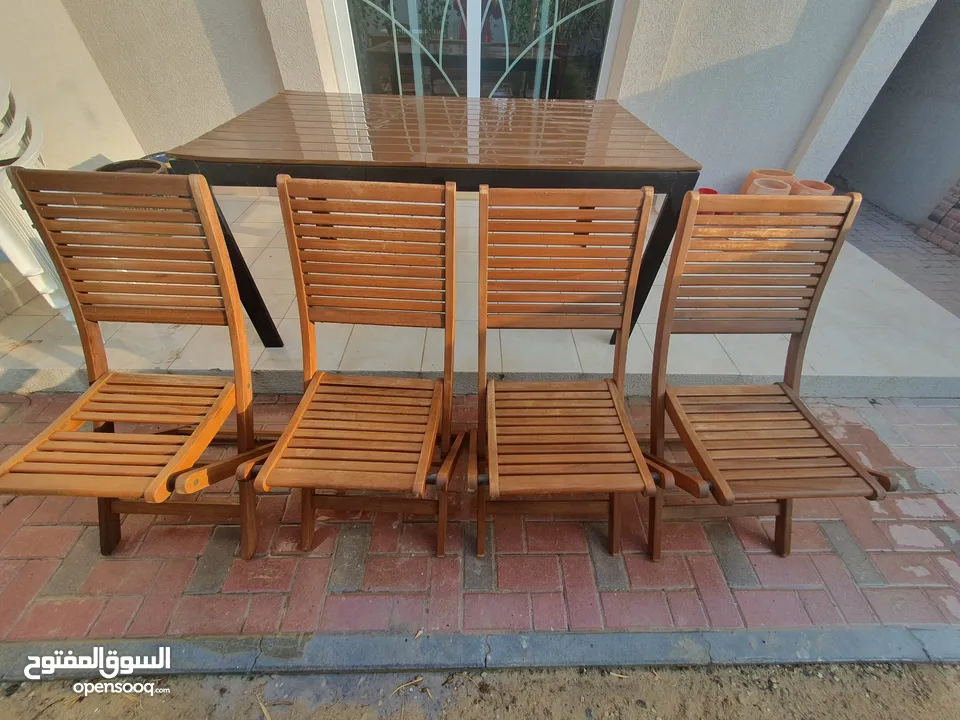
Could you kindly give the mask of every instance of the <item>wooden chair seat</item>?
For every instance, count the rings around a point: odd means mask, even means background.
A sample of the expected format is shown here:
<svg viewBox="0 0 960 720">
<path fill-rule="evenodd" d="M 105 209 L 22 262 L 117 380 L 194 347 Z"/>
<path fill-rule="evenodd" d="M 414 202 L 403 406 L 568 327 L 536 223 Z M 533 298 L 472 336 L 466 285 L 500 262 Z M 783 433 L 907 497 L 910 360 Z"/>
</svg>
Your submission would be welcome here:
<svg viewBox="0 0 960 720">
<path fill-rule="evenodd" d="M 0 493 L 135 499 L 158 503 L 171 495 L 175 474 L 192 467 L 236 404 L 233 378 L 114 373 L 110 372 L 83 394 L 67 411 L 28 446 L 25 453 L 0 478 Z M 81 426 L 116 422 L 193 427 L 190 434 L 122 433 L 83 431 Z M 212 423 L 215 432 L 204 432 Z"/>
<path fill-rule="evenodd" d="M 400 379 L 318 374 L 307 389 L 283 436 L 257 476 L 257 485 L 265 490 L 275 487 L 304 488 L 323 490 L 401 493 L 423 498 L 440 425 L 442 381 L 438 380 Z"/>
<path fill-rule="evenodd" d="M 789 388 L 781 383 L 764 386 L 667 387 L 666 408 L 692 458 L 715 498 L 723 504 L 745 501 L 768 501 L 788 499 L 861 496 L 872 499 L 882 496 L 883 491 L 875 479 L 830 436 Z"/>
<path fill-rule="evenodd" d="M 573 493 L 650 492 L 652 482 L 644 480 L 644 460 L 625 412 L 619 392 L 611 380 L 595 382 L 489 382 L 487 391 L 488 413 L 488 450 L 491 496 L 542 495 Z"/>
</svg>

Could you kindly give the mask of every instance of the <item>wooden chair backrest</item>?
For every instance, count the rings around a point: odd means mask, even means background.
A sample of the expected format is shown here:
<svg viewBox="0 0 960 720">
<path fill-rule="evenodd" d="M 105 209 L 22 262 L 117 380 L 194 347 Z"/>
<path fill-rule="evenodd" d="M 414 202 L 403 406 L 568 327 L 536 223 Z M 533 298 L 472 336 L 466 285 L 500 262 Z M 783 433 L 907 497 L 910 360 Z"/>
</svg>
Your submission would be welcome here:
<svg viewBox="0 0 960 720">
<path fill-rule="evenodd" d="M 154 175 L 43 170 L 11 167 L 10 178 L 59 273 L 80 333 L 89 381 L 93 383 L 109 369 L 99 322 L 156 323 L 228 326 L 232 352 L 238 416 L 244 418 L 239 427 L 239 443 L 245 447 L 252 443 L 252 383 L 245 327 L 235 279 L 210 190 L 203 176 Z"/>
<path fill-rule="evenodd" d="M 277 180 L 281 206 L 296 290 L 303 345 L 303 369 L 305 387 L 317 371 L 314 322 L 323 322 L 445 329 L 445 340 L 442 437 L 448 438 L 452 416 L 453 356 L 455 321 L 455 183 L 440 185 L 297 179 L 282 174 Z"/>
<path fill-rule="evenodd" d="M 486 384 L 486 344 L 488 328 L 608 329 L 617 331 L 613 375 L 621 394 L 624 390 L 626 354 L 634 296 L 646 232 L 653 203 L 652 187 L 633 190 L 500 189 L 480 186 L 479 275 L 479 403 L 482 429 Z"/>
<path fill-rule="evenodd" d="M 830 197 L 812 196 L 704 195 L 691 190 L 685 197 L 663 292 L 654 355 L 652 399 L 655 410 L 665 391 L 667 359 L 670 335 L 686 333 L 728 334 L 788 334 L 790 338 L 784 376 L 786 384 L 799 389 L 804 352 L 813 320 L 827 280 L 861 202 L 859 193 Z"/>
</svg>

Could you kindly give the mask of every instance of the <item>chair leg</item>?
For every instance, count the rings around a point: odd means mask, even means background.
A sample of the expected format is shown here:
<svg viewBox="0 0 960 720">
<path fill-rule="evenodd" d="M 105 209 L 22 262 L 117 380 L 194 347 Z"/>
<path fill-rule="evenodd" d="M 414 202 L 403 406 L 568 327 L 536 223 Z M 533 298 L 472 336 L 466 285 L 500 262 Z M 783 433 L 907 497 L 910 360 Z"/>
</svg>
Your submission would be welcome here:
<svg viewBox="0 0 960 720">
<path fill-rule="evenodd" d="M 780 509 L 775 522 L 775 551 L 782 557 L 788 557 L 791 553 L 792 518 L 793 502 L 792 498 L 778 501 Z"/>
<path fill-rule="evenodd" d="M 240 520 L 241 532 L 241 554 L 244 559 L 251 559 L 256 551 L 257 539 L 256 496 L 252 480 L 241 480 L 239 485 Z"/>
<path fill-rule="evenodd" d="M 609 493 L 609 508 L 608 529 L 609 551 L 611 555 L 615 556 L 620 553 L 621 545 L 622 523 L 622 493 Z"/>
<path fill-rule="evenodd" d="M 315 516 L 315 510 L 313 502 L 314 492 L 312 488 L 301 488 L 301 539 L 300 546 L 302 550 L 306 551 L 312 549 L 314 538 Z"/>
<path fill-rule="evenodd" d="M 448 518 L 447 489 L 438 490 L 437 511 L 438 520 L 437 527 L 437 557 L 444 557 L 445 551 L 445 544 L 447 533 Z"/>
<path fill-rule="evenodd" d="M 476 494 L 477 510 L 477 526 L 476 530 L 477 546 L 477 556 L 482 558 L 485 554 L 486 526 L 485 512 L 486 498 L 486 486 L 482 485 L 478 485 Z"/>
<path fill-rule="evenodd" d="M 101 554 L 106 555 L 110 555 L 116 548 L 121 538 L 121 521 L 119 513 L 113 512 L 111 509 L 112 498 L 98 498 L 98 519 L 99 525 L 100 547 Z"/>
<path fill-rule="evenodd" d="M 649 558 L 653 561 L 659 561 L 661 556 L 661 549 L 663 518 L 664 497 L 662 490 L 658 490 L 656 494 L 649 499 L 649 512 L 647 537 Z"/>
</svg>

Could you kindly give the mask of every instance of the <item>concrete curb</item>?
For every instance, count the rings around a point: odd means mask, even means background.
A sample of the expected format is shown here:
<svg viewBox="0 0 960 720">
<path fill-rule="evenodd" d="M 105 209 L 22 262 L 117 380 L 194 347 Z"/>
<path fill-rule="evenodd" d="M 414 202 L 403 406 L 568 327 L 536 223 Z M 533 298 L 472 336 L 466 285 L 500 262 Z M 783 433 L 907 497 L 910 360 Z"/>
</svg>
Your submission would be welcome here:
<svg viewBox="0 0 960 720">
<path fill-rule="evenodd" d="M 632 633 L 534 633 L 510 635 L 424 635 L 420 637 L 364 634 L 225 638 L 176 638 L 153 640 L 138 640 L 7 643 L 0 645 L 0 681 L 21 681 L 28 656 L 52 654 L 55 649 L 87 655 L 95 644 L 128 655 L 154 655 L 160 645 L 171 647 L 171 671 L 159 675 L 209 674 L 375 672 L 525 668 L 732 665 L 757 664 L 960 662 L 960 627 L 892 627 L 809 630 L 746 630 Z M 60 671 L 55 678 L 90 677 L 90 673 Z"/>
<path fill-rule="evenodd" d="M 960 396 L 960 376 L 929 377 L 809 375 L 803 377 L 801 392 L 803 396 L 828 398 L 847 397 L 877 397 L 941 398 Z M 88 388 L 85 372 L 82 368 L 33 369 L 0 369 L 0 392 L 22 393 L 43 392 L 82 392 Z M 253 370 L 253 384 L 255 392 L 300 395 L 302 391 L 302 375 L 300 370 Z M 676 385 L 767 384 L 782 381 L 782 376 L 764 375 L 706 374 L 695 375 L 669 374 L 668 381 Z M 531 382 L 540 381 L 599 380 L 608 376 L 601 374 L 579 373 L 494 373 L 489 376 L 498 380 Z M 649 397 L 651 377 L 649 373 L 630 373 L 626 375 L 625 391 L 628 396 Z M 477 372 L 456 372 L 454 384 L 454 394 L 475 394 L 477 389 Z M 420 372 L 364 371 L 365 375 L 373 376 L 435 379 L 441 377 L 440 373 Z M 152 370 L 144 369 L 137 372 L 233 376 L 221 369 L 178 371 Z"/>
</svg>

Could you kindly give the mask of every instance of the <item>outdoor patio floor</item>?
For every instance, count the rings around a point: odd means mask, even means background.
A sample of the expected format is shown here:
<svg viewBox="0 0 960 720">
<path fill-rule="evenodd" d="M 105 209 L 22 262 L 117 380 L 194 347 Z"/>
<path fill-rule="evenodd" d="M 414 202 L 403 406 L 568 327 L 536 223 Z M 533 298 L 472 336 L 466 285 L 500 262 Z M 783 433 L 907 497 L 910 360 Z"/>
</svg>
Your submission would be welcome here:
<svg viewBox="0 0 960 720">
<path fill-rule="evenodd" d="M 299 494 L 270 493 L 259 497 L 259 542 L 254 560 L 238 558 L 239 527 L 163 517 L 126 516 L 120 546 L 112 558 L 99 556 L 95 500 L 0 496 L 0 636 L 5 643 L 78 638 L 151 638 L 366 633 L 379 637 L 413 637 L 422 629 L 425 634 L 590 631 L 605 633 L 642 630 L 882 627 L 960 625 L 960 400 L 811 400 L 811 405 L 837 438 L 866 463 L 898 476 L 903 491 L 875 504 L 862 500 L 796 501 L 792 557 L 780 558 L 771 551 L 772 519 L 667 523 L 662 563 L 652 564 L 644 555 L 646 500 L 630 501 L 622 556 L 612 557 L 605 550 L 605 523 L 592 519 L 552 521 L 549 517 L 496 517 L 491 524 L 492 550 L 482 560 L 474 555 L 473 496 L 463 491 L 462 469 L 454 483 L 447 557 L 434 557 L 435 523 L 387 514 L 323 514 L 318 517 L 315 547 L 307 554 L 298 550 Z M 55 418 L 74 397 L 68 394 L 0 395 L 2 458 Z M 296 396 L 258 396 L 255 421 L 262 428 L 279 428 L 294 410 Z M 462 426 L 475 422 L 475 397 L 459 397 L 455 421 Z M 633 398 L 629 409 L 642 440 L 649 422 L 646 402 Z M 225 499 L 227 484 L 208 494 Z"/>
<path fill-rule="evenodd" d="M 960 318 L 854 246 L 870 238 L 904 247 L 924 242 L 912 235 L 910 227 L 866 204 L 839 259 L 816 318 L 806 357 L 803 393 L 815 396 L 960 396 Z M 257 392 L 299 392 L 301 357 L 299 325 L 288 252 L 277 201 L 266 189 L 221 189 L 221 205 L 286 346 L 266 350 L 252 330 L 248 334 Z M 79 390 L 85 387 L 82 355 L 76 330 L 38 297 L 0 320 L 0 391 Z M 613 355 L 608 331 L 492 330 L 489 334 L 489 373 L 515 379 L 570 378 L 611 373 Z M 320 369 L 437 376 L 442 369 L 443 332 L 439 330 L 327 325 L 318 330 L 318 360 Z M 112 368 L 190 372 L 230 368 L 230 352 L 224 328 L 101 323 Z M 668 370 L 678 383 L 768 382 L 782 377 L 787 338 L 782 336 L 705 336 L 677 336 L 672 345 Z M 457 393 L 476 392 L 477 344 L 477 196 L 464 194 L 458 198 L 456 368 Z M 649 380 L 663 275 L 662 271 L 630 341 L 627 365 L 627 394 L 649 395 Z M 922 276 L 924 258 L 904 251 L 901 264 L 913 260 Z"/>
</svg>

